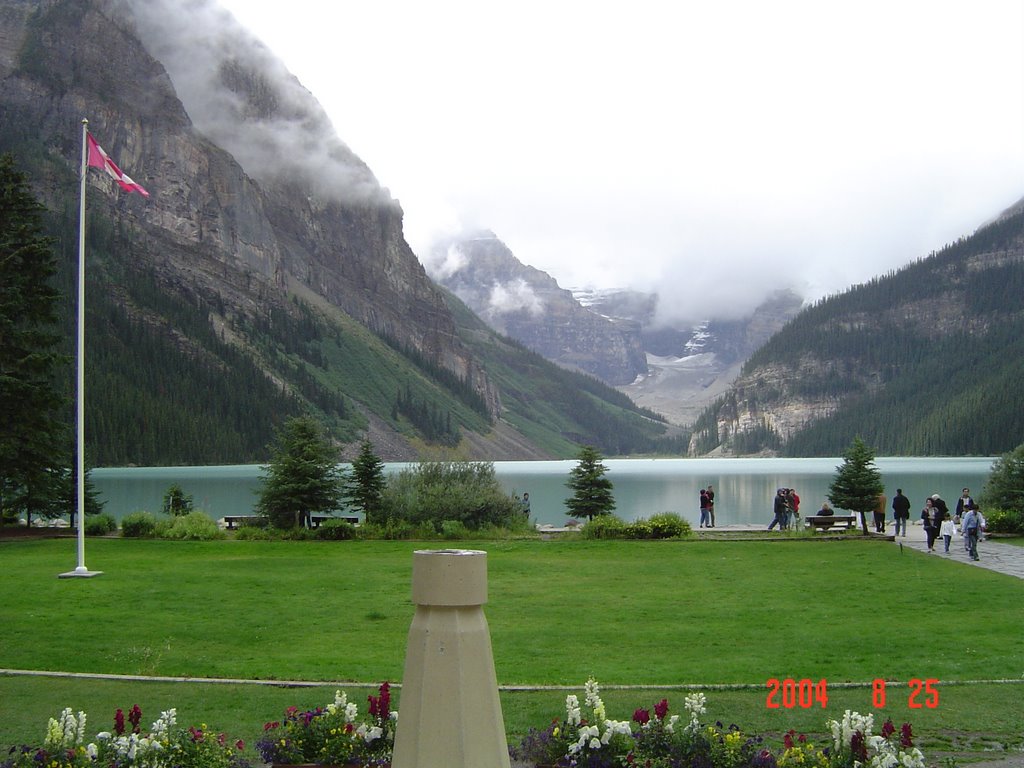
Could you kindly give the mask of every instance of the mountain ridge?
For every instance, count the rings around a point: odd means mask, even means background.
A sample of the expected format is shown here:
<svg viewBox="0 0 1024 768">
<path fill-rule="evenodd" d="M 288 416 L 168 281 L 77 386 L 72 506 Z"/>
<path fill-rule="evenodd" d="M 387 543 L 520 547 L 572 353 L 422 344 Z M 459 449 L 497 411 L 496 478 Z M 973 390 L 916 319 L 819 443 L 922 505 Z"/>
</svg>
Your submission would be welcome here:
<svg viewBox="0 0 1024 768">
<path fill-rule="evenodd" d="M 248 173 L 245 166 L 190 120 L 203 107 L 180 102 L 172 77 L 135 34 L 140 15 L 169 6 L 137 0 L 3 0 L 0 4 L 0 148 L 29 170 L 59 256 L 61 288 L 70 296 L 77 241 L 77 164 L 83 114 L 100 144 L 152 194 L 148 201 L 118 193 L 101 174 L 88 174 L 86 432 L 91 464 L 238 463 L 262 460 L 277 424 L 290 415 L 312 409 L 349 452 L 356 440 L 369 435 L 386 459 L 406 460 L 426 455 L 473 455 L 477 458 L 533 458 L 572 455 L 571 442 L 519 413 L 512 428 L 500 393 L 478 358 L 463 341 L 444 292 L 431 282 L 403 237 L 401 208 L 335 135 L 313 149 L 302 173 L 290 174 L 289 163 Z M 236 108 L 224 118 L 242 137 L 265 137 L 271 154 L 286 156 L 270 138 L 291 133 L 307 144 L 326 130 L 319 107 L 289 103 L 304 91 L 292 77 L 285 92 L 273 75 L 238 54 L 218 63 L 219 98 Z M 304 175 L 328 161 L 351 166 L 360 194 L 338 194 L 332 183 L 309 184 Z M 593 431 L 571 414 L 562 413 L 560 431 L 587 439 Z M 559 390 L 576 385 L 552 380 L 546 367 L 537 367 L 537 385 Z M 607 414 L 614 421 L 630 410 L 616 403 Z M 242 50 L 258 44 L 244 35 L 234 43 Z M 236 149 L 250 168 L 261 160 Z M 214 9 L 213 3 L 200 2 L 191 10 Z M 65 312 L 69 339 L 73 313 Z M 561 453 L 538 447 L 538 438 Z M 271 60 L 263 49 L 255 62 Z M 664 430 L 651 422 L 650 436 Z M 527 424 L 535 437 L 521 435 Z"/>
<path fill-rule="evenodd" d="M 994 455 L 1013 449 L 1024 437 L 1024 420 L 1018 404 L 1024 395 L 1020 365 L 1024 352 L 1024 211 L 1019 201 L 974 233 L 900 269 L 820 301 L 803 311 L 749 359 L 729 391 L 697 419 L 690 445 L 691 455 L 724 454 L 839 455 L 857 434 L 885 455 Z"/>
</svg>

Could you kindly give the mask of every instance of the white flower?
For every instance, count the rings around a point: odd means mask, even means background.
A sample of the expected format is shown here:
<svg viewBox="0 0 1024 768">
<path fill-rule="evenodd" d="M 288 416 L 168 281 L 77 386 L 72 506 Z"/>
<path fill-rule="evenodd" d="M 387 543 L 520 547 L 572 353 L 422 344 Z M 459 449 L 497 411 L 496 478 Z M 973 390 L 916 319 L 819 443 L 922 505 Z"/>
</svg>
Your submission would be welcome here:
<svg viewBox="0 0 1024 768">
<path fill-rule="evenodd" d="M 601 740 L 596 738 L 592 738 L 588 746 L 592 749 L 599 749 L 602 744 Z"/>
<path fill-rule="evenodd" d="M 569 694 L 566 698 L 566 717 L 567 725 L 578 725 L 581 721 L 581 713 L 577 696 L 573 694 Z"/>
<path fill-rule="evenodd" d="M 924 768 L 925 764 L 925 759 L 923 754 L 918 748 L 914 747 L 909 753 L 901 753 L 901 762 L 905 768 Z"/>
<path fill-rule="evenodd" d="M 98 754 L 98 748 L 95 743 L 91 743 L 86 746 L 86 753 L 89 758 L 96 761 Z"/>
<path fill-rule="evenodd" d="M 701 692 L 689 695 L 684 698 L 684 706 L 691 714 L 699 716 L 706 713 L 706 696 Z"/>
<path fill-rule="evenodd" d="M 158 739 L 165 737 L 172 731 L 176 724 L 176 707 L 162 712 L 159 717 L 152 725 L 151 730 L 151 734 L 153 738 Z"/>
<path fill-rule="evenodd" d="M 364 724 L 359 726 L 356 732 L 357 736 L 363 739 L 368 745 L 383 735 L 383 731 L 380 727 L 375 725 L 370 727 Z"/>
<path fill-rule="evenodd" d="M 346 723 L 354 723 L 358 716 L 358 706 L 353 702 L 348 702 L 345 707 L 345 715 Z"/>
<path fill-rule="evenodd" d="M 111 739 L 112 735 L 110 732 L 103 731 L 98 733 L 96 737 L 98 740 L 105 741 Z"/>
<path fill-rule="evenodd" d="M 604 705 L 599 693 L 599 689 L 597 681 L 593 678 L 589 678 L 585 686 L 585 697 L 586 705 L 593 710 L 595 718 L 599 721 L 605 719 L 606 713 Z"/>
<path fill-rule="evenodd" d="M 82 744 L 85 740 L 85 731 L 87 715 L 83 710 L 78 713 L 78 721 L 74 744 Z"/>
</svg>

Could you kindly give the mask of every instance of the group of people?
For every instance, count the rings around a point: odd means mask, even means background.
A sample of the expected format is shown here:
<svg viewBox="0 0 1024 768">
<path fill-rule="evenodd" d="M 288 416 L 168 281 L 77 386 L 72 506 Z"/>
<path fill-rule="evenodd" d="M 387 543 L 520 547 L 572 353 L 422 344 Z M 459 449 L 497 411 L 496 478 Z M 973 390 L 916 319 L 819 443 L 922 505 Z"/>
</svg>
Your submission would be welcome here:
<svg viewBox="0 0 1024 768">
<path fill-rule="evenodd" d="M 969 488 L 964 487 L 951 516 L 947 503 L 936 493 L 927 498 L 921 513 L 921 519 L 925 530 L 928 552 L 934 552 L 937 540 L 941 535 L 944 545 L 944 552 L 948 553 L 953 537 L 959 533 L 964 538 L 964 547 L 972 560 L 979 560 L 977 545 L 986 524 L 980 509 L 971 496 Z M 905 525 L 902 533 L 905 537 Z"/>
<path fill-rule="evenodd" d="M 773 504 L 773 519 L 767 527 L 770 532 L 777 524 L 782 531 L 790 527 L 791 521 L 795 525 L 799 518 L 800 497 L 793 488 L 778 488 Z"/>
<path fill-rule="evenodd" d="M 927 498 L 920 515 L 926 535 L 928 552 L 934 552 L 936 543 L 941 536 L 945 550 L 948 554 L 953 537 L 959 535 L 963 536 L 965 549 L 973 560 L 978 560 L 977 544 L 986 524 L 980 509 L 971 496 L 969 488 L 963 488 L 953 513 L 938 493 Z M 788 529 L 794 517 L 798 520 L 800 499 L 793 488 L 779 488 L 774 499 L 773 511 L 774 517 L 768 527 L 768 531 L 778 526 L 780 530 Z M 908 522 L 911 516 L 911 502 L 899 487 L 891 503 L 896 536 L 906 536 Z M 873 514 L 875 532 L 885 533 L 887 509 L 887 498 L 884 493 L 878 495 Z M 833 510 L 825 501 L 816 515 L 823 516 L 833 515 Z"/>
</svg>

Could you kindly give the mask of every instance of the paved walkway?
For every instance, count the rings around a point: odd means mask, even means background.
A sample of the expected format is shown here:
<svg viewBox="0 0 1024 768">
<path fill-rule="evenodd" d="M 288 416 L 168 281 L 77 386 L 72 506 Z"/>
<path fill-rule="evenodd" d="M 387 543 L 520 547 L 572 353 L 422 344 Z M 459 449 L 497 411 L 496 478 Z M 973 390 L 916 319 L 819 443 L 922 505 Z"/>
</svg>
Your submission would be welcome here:
<svg viewBox="0 0 1024 768">
<path fill-rule="evenodd" d="M 896 544 L 912 548 L 931 557 L 948 558 L 972 567 L 980 567 L 1024 579 L 1024 547 L 1003 543 L 993 539 L 979 540 L 978 549 L 979 561 L 972 561 L 965 549 L 963 538 L 956 536 L 952 539 L 948 555 L 944 550 L 944 543 L 941 537 L 935 542 L 935 551 L 928 554 L 926 537 L 923 526 L 919 524 L 909 526 L 906 537 L 901 536 L 896 539 Z M 891 521 L 886 520 L 886 534 L 891 534 L 894 530 Z"/>
<path fill-rule="evenodd" d="M 972 561 L 964 548 L 963 539 L 957 536 L 951 541 L 949 554 L 945 553 L 942 537 L 937 540 L 934 553 L 927 553 L 926 536 L 920 521 L 911 521 L 906 537 L 901 536 L 893 542 L 898 546 L 908 547 L 931 557 L 949 558 L 969 566 L 980 567 L 1024 579 L 1024 547 L 1000 542 L 992 539 L 981 540 L 978 545 L 979 561 Z M 765 527 L 748 525 L 723 525 L 710 530 L 722 533 L 763 532 Z M 891 520 L 887 519 L 885 536 L 891 538 L 895 529 Z M 696 532 L 699 537 L 704 534 L 709 529 L 700 529 Z M 873 529 L 872 521 L 868 518 L 869 532 Z"/>
</svg>

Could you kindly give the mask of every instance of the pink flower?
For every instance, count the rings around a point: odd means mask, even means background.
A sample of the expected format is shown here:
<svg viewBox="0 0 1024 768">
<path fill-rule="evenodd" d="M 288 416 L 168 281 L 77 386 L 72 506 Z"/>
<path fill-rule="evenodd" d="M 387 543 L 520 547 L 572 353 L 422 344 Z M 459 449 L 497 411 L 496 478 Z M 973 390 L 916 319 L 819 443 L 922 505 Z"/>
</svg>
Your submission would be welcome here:
<svg viewBox="0 0 1024 768">
<path fill-rule="evenodd" d="M 862 763 L 867 762 L 867 746 L 864 734 L 860 731 L 856 731 L 851 738 L 851 752 L 854 758 Z"/>
<path fill-rule="evenodd" d="M 668 713 L 669 707 L 667 699 L 663 699 L 655 705 L 654 709 L 656 717 L 660 720 L 664 720 Z"/>
<path fill-rule="evenodd" d="M 388 682 L 383 682 L 379 689 L 379 696 L 368 696 L 369 708 L 369 714 L 375 719 L 378 724 L 382 724 L 389 719 L 390 713 L 390 686 Z"/>
<path fill-rule="evenodd" d="M 882 733 L 883 737 L 887 739 L 895 732 L 895 728 L 892 722 L 891 717 L 885 721 L 882 727 Z"/>
<path fill-rule="evenodd" d="M 648 710 L 641 708 L 637 708 L 633 714 L 633 720 L 642 725 L 646 725 L 650 720 L 650 714 Z"/>
<path fill-rule="evenodd" d="M 136 703 L 132 708 L 128 716 L 129 721 L 133 727 L 133 733 L 140 733 L 140 724 L 142 717 L 142 711 Z"/>
<path fill-rule="evenodd" d="M 911 726 L 910 723 L 904 723 L 901 728 L 901 738 L 900 742 L 902 747 L 913 747 Z"/>
<path fill-rule="evenodd" d="M 115 714 L 115 719 L 114 730 L 117 735 L 120 736 L 124 734 L 125 726 L 125 717 L 122 709 L 118 708 Z"/>
</svg>

